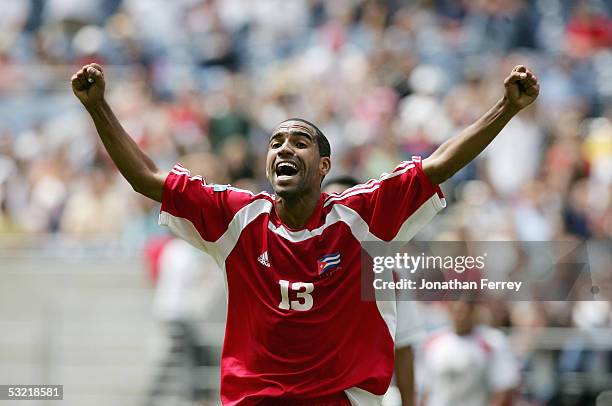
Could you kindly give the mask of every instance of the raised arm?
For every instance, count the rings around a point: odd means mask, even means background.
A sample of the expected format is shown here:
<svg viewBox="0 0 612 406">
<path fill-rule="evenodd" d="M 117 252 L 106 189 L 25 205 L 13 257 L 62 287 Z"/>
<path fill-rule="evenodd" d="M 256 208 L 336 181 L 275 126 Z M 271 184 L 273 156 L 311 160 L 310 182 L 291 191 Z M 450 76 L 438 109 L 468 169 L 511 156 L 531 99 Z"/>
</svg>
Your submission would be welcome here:
<svg viewBox="0 0 612 406">
<path fill-rule="evenodd" d="M 504 80 L 505 90 L 504 97 L 500 100 L 486 113 L 478 120 L 460 133 L 443 144 L 429 157 L 423 160 L 423 169 L 425 173 L 434 184 L 442 183 L 470 162 L 487 147 L 514 115 L 534 101 L 539 93 L 539 85 L 536 77 L 523 64 L 514 68 L 508 77 Z"/>
<path fill-rule="evenodd" d="M 103 71 L 100 65 L 90 64 L 85 66 L 72 76 L 71 81 L 72 88 L 74 93 L 84 106 L 92 118 L 103 144 L 116 166 L 135 191 L 161 203 L 163 184 L 167 174 L 160 171 L 154 163 L 138 146 L 122 127 L 112 110 L 104 98 L 105 82 Z"/>
</svg>

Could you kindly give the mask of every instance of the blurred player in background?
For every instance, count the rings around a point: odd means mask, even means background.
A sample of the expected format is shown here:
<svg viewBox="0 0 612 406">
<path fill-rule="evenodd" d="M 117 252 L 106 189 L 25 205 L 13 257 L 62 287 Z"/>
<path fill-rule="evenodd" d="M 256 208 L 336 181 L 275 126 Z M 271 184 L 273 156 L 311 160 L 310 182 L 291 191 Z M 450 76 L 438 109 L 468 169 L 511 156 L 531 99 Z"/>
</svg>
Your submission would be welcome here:
<svg viewBox="0 0 612 406">
<path fill-rule="evenodd" d="M 337 193 L 341 193 L 348 189 L 357 185 L 360 183 L 357 179 L 349 175 L 345 175 L 332 178 L 325 182 L 321 192 L 328 194 Z"/>
<path fill-rule="evenodd" d="M 203 261 L 199 252 L 185 241 L 174 238 L 165 242 L 160 249 L 159 255 L 155 258 L 158 271 L 153 307 L 155 317 L 164 324 L 168 339 L 168 350 L 160 364 L 147 400 L 147 406 L 166 404 L 177 399 L 198 401 L 198 405 L 204 405 L 209 394 L 202 388 L 206 383 L 200 368 L 211 364 L 211 356 L 201 337 L 200 327 L 198 321 L 204 306 L 201 299 L 203 289 L 202 284 L 207 261 Z"/>
<path fill-rule="evenodd" d="M 266 164 L 266 175 L 276 194 L 252 193 L 223 185 L 210 185 L 177 163 L 169 173 L 161 171 L 127 134 L 104 99 L 105 79 L 100 65 L 88 64 L 71 77 L 73 91 L 90 114 L 106 149 L 122 174 L 136 191 L 161 203 L 160 223 L 213 257 L 224 273 L 228 295 L 228 312 L 221 370 L 221 401 L 228 405 L 377 405 L 388 388 L 392 376 L 395 326 L 395 305 L 361 300 L 361 244 L 366 241 L 408 241 L 445 205 L 438 185 L 469 163 L 492 141 L 511 118 L 537 98 L 539 87 L 536 77 L 524 66 L 515 67 L 505 81 L 505 94 L 488 112 L 461 133 L 444 143 L 428 158 L 403 162 L 379 179 L 352 188 L 341 194 L 321 194 L 321 183 L 331 168 L 330 143 L 316 126 L 302 119 L 288 119 L 276 127 L 269 140 Z"/>
<path fill-rule="evenodd" d="M 512 393 L 519 385 L 519 375 L 518 366 L 507 338 L 501 331 L 481 324 L 478 319 L 478 306 L 475 302 L 458 301 L 450 303 L 449 310 L 452 322 L 452 328 L 435 332 L 427 338 L 423 345 L 419 373 L 424 391 L 421 406 L 450 406 L 454 405 L 471 406 L 507 406 L 512 404 Z"/>
</svg>

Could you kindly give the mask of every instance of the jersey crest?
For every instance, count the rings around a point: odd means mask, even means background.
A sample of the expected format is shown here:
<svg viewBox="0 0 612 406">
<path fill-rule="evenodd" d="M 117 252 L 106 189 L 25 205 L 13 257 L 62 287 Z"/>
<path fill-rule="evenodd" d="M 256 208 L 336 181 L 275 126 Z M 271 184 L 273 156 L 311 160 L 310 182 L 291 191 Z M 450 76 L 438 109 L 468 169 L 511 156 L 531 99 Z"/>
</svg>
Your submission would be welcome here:
<svg viewBox="0 0 612 406">
<path fill-rule="evenodd" d="M 319 275 L 321 275 L 329 270 L 334 268 L 340 265 L 341 261 L 341 256 L 339 252 L 334 253 L 325 255 L 317 261 L 318 271 Z"/>
</svg>

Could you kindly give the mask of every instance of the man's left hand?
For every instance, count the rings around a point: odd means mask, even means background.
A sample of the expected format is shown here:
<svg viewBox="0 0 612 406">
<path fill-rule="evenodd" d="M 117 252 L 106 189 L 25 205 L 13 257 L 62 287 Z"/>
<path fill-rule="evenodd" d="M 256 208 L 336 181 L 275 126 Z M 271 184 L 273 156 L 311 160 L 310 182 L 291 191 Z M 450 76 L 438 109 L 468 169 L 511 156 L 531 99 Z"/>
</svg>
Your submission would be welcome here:
<svg viewBox="0 0 612 406">
<path fill-rule="evenodd" d="M 504 80 L 505 90 L 505 97 L 512 108 L 516 109 L 517 111 L 526 107 L 534 101 L 538 97 L 539 91 L 539 84 L 535 75 L 523 65 L 517 65 L 512 71 L 508 77 Z"/>
</svg>

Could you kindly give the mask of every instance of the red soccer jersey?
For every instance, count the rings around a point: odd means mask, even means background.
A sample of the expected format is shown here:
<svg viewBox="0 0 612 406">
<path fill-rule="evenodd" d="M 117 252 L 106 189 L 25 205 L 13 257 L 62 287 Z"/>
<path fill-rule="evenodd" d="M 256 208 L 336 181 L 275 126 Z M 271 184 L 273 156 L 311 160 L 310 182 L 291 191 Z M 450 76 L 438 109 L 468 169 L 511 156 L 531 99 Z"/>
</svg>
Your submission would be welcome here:
<svg viewBox="0 0 612 406">
<path fill-rule="evenodd" d="M 228 312 L 221 364 L 221 398 L 224 405 L 252 405 L 269 398 L 304 399 L 344 393 L 353 405 L 377 405 L 388 387 L 393 371 L 395 323 L 395 302 L 361 301 L 361 242 L 366 241 L 407 241 L 445 205 L 440 188 L 431 184 L 422 169 L 420 159 L 414 158 L 409 162 L 403 162 L 390 173 L 337 194 L 322 194 L 319 204 L 304 229 L 294 230 L 284 225 L 275 211 L 274 197 L 266 193 L 255 194 L 223 185 L 208 184 L 198 176 L 192 176 L 180 164 L 174 167 L 165 181 L 159 224 L 169 226 L 174 233 L 211 255 L 224 273 L 228 298 Z"/>
</svg>

